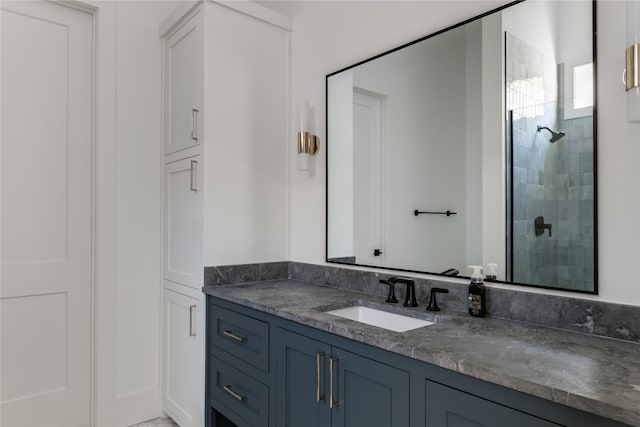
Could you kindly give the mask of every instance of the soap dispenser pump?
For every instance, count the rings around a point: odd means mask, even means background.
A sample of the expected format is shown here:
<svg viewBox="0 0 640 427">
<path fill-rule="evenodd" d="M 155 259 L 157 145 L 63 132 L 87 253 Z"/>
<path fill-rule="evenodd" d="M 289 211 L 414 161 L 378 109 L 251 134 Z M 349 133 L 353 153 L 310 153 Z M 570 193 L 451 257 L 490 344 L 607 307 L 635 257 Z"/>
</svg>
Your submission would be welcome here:
<svg viewBox="0 0 640 427">
<path fill-rule="evenodd" d="M 469 286 L 468 305 L 469 314 L 478 317 L 484 317 L 486 314 L 486 306 L 485 287 L 483 283 L 483 277 L 481 271 L 483 266 L 469 266 L 469 268 L 473 270 L 471 277 L 471 281 Z"/>
</svg>

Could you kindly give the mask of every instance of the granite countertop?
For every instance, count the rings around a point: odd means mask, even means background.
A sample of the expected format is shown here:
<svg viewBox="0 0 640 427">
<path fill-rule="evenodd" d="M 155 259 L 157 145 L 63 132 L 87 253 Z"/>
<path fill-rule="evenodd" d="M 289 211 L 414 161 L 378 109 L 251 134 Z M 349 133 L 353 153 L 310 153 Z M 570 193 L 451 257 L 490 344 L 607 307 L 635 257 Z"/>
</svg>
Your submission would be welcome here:
<svg viewBox="0 0 640 427">
<path fill-rule="evenodd" d="M 314 285 L 292 280 L 274 280 L 203 288 L 206 294 L 300 323 L 341 336 L 529 394 L 615 420 L 633 425 L 640 425 L 640 344 L 492 318 L 475 318 L 454 312 L 441 312 L 436 318 L 422 307 L 413 309 L 404 307 L 400 304 L 385 304 L 380 297 L 333 287 Z M 383 306 L 388 310 L 436 321 L 434 325 L 400 333 L 329 315 L 323 311 L 354 305 L 358 300 L 362 305 Z"/>
</svg>

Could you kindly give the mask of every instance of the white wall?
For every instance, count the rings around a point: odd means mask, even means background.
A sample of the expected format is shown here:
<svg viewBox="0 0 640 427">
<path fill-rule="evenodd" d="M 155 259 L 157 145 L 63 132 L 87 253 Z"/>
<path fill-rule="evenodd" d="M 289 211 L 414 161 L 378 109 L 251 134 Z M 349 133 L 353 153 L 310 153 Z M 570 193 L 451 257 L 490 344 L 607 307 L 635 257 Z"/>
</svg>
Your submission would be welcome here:
<svg viewBox="0 0 640 427">
<path fill-rule="evenodd" d="M 158 414 L 159 372 L 159 323 L 158 308 L 160 304 L 161 214 L 161 137 L 160 133 L 161 103 L 161 47 L 158 29 L 158 24 L 173 11 L 177 2 L 163 1 L 118 1 L 117 6 L 117 88 L 116 197 L 116 251 L 115 390 L 117 423 L 148 419 Z"/>
<path fill-rule="evenodd" d="M 212 4 L 213 12 L 207 16 L 205 27 L 207 55 L 205 65 L 205 134 L 208 142 L 204 150 L 204 266 L 279 261 L 287 259 L 288 224 L 287 115 L 289 108 L 289 31 L 218 4 Z"/>
<path fill-rule="evenodd" d="M 640 186 L 640 174 L 638 168 L 640 126 L 626 124 L 626 105 L 624 88 L 620 82 L 625 48 L 625 3 L 620 1 L 600 1 L 598 5 L 598 159 L 599 286 L 600 295 L 592 298 L 606 301 L 640 305 L 640 230 L 638 226 Z M 325 109 L 325 75 L 366 58 L 505 3 L 497 1 L 455 1 L 396 2 L 377 1 L 373 2 L 275 2 L 270 5 L 294 16 L 293 55 L 293 101 L 306 99 L 321 112 Z M 324 264 L 325 179 L 324 148 L 314 161 L 319 165 L 316 175 L 296 170 L 294 162 L 290 162 L 291 174 L 290 258 L 295 261 Z M 325 141 L 324 114 L 317 114 L 319 136 Z M 290 157 L 295 157 L 293 129 L 290 138 Z M 539 291 L 564 295 L 579 296 L 560 292 Z"/>
<path fill-rule="evenodd" d="M 177 5 L 173 1 L 91 1 L 98 10 L 98 84 L 97 223 L 97 239 L 96 348 L 96 381 L 97 399 L 95 417 L 99 426 L 124 426 L 160 416 L 160 355 L 161 187 L 160 93 L 161 65 L 161 49 L 158 26 Z"/>
</svg>

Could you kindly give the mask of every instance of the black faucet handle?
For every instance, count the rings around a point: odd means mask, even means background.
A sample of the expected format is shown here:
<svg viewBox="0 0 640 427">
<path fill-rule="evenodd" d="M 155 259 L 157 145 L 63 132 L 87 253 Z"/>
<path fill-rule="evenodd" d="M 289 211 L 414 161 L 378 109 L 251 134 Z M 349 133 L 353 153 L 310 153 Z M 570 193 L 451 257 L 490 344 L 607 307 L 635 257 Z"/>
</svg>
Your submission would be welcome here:
<svg viewBox="0 0 640 427">
<path fill-rule="evenodd" d="M 398 301 L 395 295 L 395 284 L 390 282 L 386 280 L 381 279 L 378 281 L 382 284 L 388 285 L 389 287 L 389 293 L 387 298 L 385 302 L 390 303 L 397 303 Z"/>
<path fill-rule="evenodd" d="M 415 284 L 414 280 L 410 278 L 394 276 L 387 279 L 390 283 L 403 283 L 409 285 L 413 285 Z"/>
<path fill-rule="evenodd" d="M 430 300 L 428 305 L 426 309 L 428 311 L 440 311 L 440 309 L 437 302 L 436 295 L 438 293 L 449 293 L 448 289 L 434 287 L 434 288 L 431 289 L 430 294 Z"/>
</svg>

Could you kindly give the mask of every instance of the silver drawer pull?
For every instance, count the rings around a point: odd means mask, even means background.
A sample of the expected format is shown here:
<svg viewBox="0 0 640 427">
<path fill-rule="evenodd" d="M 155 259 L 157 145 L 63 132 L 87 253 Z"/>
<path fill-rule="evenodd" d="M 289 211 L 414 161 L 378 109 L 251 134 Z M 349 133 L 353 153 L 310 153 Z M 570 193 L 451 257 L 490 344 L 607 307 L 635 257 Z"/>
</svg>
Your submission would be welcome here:
<svg viewBox="0 0 640 427">
<path fill-rule="evenodd" d="M 249 339 L 245 337 L 241 337 L 234 334 L 230 331 L 228 330 L 223 332 L 224 335 L 237 341 L 242 343 L 246 343 L 248 340 Z"/>
<path fill-rule="evenodd" d="M 196 305 L 191 305 L 189 308 L 189 336 L 194 337 L 192 336 L 196 336 L 195 325 L 195 319 Z"/>
<path fill-rule="evenodd" d="M 195 160 L 191 160 L 190 167 L 190 190 L 194 192 L 198 192 L 197 185 L 197 163 L 199 163 Z"/>
<path fill-rule="evenodd" d="M 316 401 L 319 402 L 324 399 L 324 397 L 321 393 L 321 359 L 324 358 L 325 354 L 324 352 L 320 352 L 316 354 Z"/>
<path fill-rule="evenodd" d="M 334 363 L 338 362 L 339 358 L 333 358 L 333 357 L 329 359 L 330 381 L 330 387 L 329 408 L 332 409 L 338 406 L 339 404 L 340 403 L 334 401 Z"/>
<path fill-rule="evenodd" d="M 191 139 L 195 141 L 199 140 L 198 139 L 198 109 L 193 108 L 195 109 L 192 109 L 191 120 Z"/>
<path fill-rule="evenodd" d="M 223 390 L 239 401 L 243 401 L 247 400 L 247 397 L 246 396 L 242 396 L 237 393 L 231 389 L 231 386 L 223 386 Z"/>
</svg>

